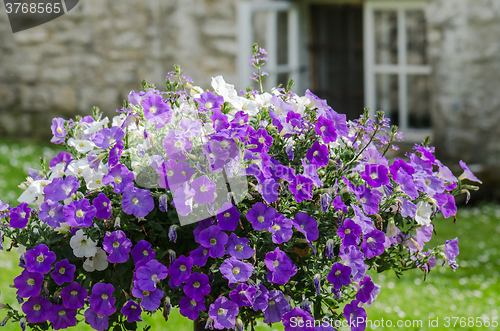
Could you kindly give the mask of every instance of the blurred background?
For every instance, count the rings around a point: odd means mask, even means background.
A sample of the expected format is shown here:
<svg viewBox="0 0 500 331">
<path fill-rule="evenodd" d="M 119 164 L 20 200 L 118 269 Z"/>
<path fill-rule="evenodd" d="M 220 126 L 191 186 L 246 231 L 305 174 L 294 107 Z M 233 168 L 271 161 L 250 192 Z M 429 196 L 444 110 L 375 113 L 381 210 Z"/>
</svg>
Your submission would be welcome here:
<svg viewBox="0 0 500 331">
<path fill-rule="evenodd" d="M 431 246 L 459 236 L 461 249 L 458 261 L 461 266 L 454 274 L 449 268 L 436 267 L 425 282 L 421 272 L 410 272 L 400 280 L 391 274 L 373 275 L 383 288 L 380 298 L 367 312 L 372 319 L 421 319 L 424 326 L 406 329 L 425 330 L 429 318 L 452 317 L 498 317 L 499 298 L 500 243 L 494 239 L 500 234 L 500 209 L 497 205 L 500 195 L 500 0 L 431 0 L 423 1 L 329 0 L 251 1 L 229 0 L 82 0 L 72 10 L 51 22 L 13 34 L 4 6 L 0 4 L 0 199 L 14 203 L 21 192 L 17 185 L 25 179 L 28 167 L 37 167 L 39 155 L 49 158 L 57 153 L 57 146 L 48 146 L 52 117 L 72 118 L 76 115 L 88 115 L 95 105 L 110 117 L 121 106 L 131 90 L 139 90 L 143 78 L 162 89 L 166 74 L 178 63 L 199 87 L 209 88 L 211 77 L 222 74 L 226 81 L 240 89 L 251 85 L 249 59 L 253 41 L 267 50 L 269 61 L 264 70 L 269 73 L 265 89 L 295 79 L 294 91 L 302 95 L 307 88 L 327 101 L 334 110 L 355 120 L 367 106 L 373 111 L 382 109 L 405 135 L 405 143 L 400 144 L 403 152 L 428 135 L 439 159 L 460 176 L 459 160 L 465 161 L 483 182 L 481 189 L 472 199 L 473 206 L 459 208 L 457 224 L 450 219 L 435 220 L 437 235 Z M 17 255 L 0 252 L 0 267 L 8 272 L 0 274 L 0 302 L 15 300 L 15 293 L 8 286 L 17 271 Z M 180 325 L 191 325 L 176 314 Z M 162 317 L 156 316 L 153 323 L 161 323 Z"/>
</svg>

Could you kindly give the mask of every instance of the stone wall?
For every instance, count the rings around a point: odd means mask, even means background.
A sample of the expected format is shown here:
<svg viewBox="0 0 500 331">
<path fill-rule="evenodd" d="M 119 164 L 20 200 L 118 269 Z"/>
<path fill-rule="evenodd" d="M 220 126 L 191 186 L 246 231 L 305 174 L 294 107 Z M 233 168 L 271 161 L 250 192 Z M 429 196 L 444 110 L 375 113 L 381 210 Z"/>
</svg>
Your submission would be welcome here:
<svg viewBox="0 0 500 331">
<path fill-rule="evenodd" d="M 185 68 L 185 74 L 193 77 L 197 85 L 208 89 L 211 77 L 222 73 L 228 81 L 236 81 L 236 60 L 237 44 L 235 23 L 236 9 L 235 0 L 86 0 L 80 2 L 76 8 L 55 20 L 34 28 L 12 34 L 5 9 L 0 7 L 0 136 L 28 137 L 46 139 L 50 136 L 50 120 L 55 116 L 70 118 L 77 114 L 90 114 L 93 106 L 97 106 L 108 115 L 112 115 L 116 108 L 120 108 L 129 91 L 133 89 L 138 90 L 143 79 L 163 87 L 166 74 L 177 64 Z"/>
</svg>

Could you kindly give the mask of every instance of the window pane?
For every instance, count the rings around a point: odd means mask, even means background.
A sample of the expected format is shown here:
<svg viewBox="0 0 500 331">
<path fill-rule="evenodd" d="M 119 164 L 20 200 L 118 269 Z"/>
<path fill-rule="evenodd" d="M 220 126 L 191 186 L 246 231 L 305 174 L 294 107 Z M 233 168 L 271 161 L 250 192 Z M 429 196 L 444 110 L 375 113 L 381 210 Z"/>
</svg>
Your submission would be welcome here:
<svg viewBox="0 0 500 331">
<path fill-rule="evenodd" d="M 376 74 L 376 107 L 375 111 L 381 110 L 385 112 L 386 117 L 390 118 L 392 124 L 399 125 L 399 101 L 398 92 L 399 88 L 398 79 L 398 75 L 394 74 Z"/>
<path fill-rule="evenodd" d="M 279 73 L 277 76 L 277 82 L 278 86 L 279 84 L 283 85 L 280 87 L 286 88 L 288 81 L 289 77 L 289 73 Z"/>
<path fill-rule="evenodd" d="M 412 128 L 429 128 L 431 123 L 430 117 L 429 106 L 430 101 L 429 94 L 429 77 L 426 75 L 407 75 L 408 97 L 408 125 Z"/>
<path fill-rule="evenodd" d="M 374 11 L 375 21 L 375 57 L 376 64 L 397 64 L 398 51 L 397 38 L 397 11 Z"/>
<path fill-rule="evenodd" d="M 259 12 L 255 12 L 253 16 L 253 42 L 257 43 L 261 48 L 267 48 L 266 39 L 266 35 L 268 18 L 269 12 L 265 11 L 261 11 Z"/>
<path fill-rule="evenodd" d="M 417 10 L 413 11 L 407 11 L 406 14 L 407 43 L 407 63 L 414 65 L 426 65 L 428 62 L 426 49 L 427 49 L 426 26 L 426 22 L 424 12 L 421 10 Z"/>
<path fill-rule="evenodd" d="M 279 65 L 284 64 L 288 64 L 288 12 L 282 11 L 277 13 L 277 54 L 277 64 Z"/>
</svg>

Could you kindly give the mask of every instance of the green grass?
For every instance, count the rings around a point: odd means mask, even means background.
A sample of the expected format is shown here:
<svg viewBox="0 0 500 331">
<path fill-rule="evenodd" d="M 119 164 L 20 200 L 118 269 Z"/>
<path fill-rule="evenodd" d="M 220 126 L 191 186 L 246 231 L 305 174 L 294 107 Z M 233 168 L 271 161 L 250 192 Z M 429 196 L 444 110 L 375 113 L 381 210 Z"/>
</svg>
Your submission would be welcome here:
<svg viewBox="0 0 500 331">
<path fill-rule="evenodd" d="M 392 329 L 409 330 L 483 330 L 488 328 L 467 326 L 468 319 L 479 317 L 498 318 L 500 309 L 500 240 L 495 239 L 500 236 L 500 206 L 486 205 L 479 207 L 459 209 L 456 225 L 451 219 L 438 218 L 434 222 L 437 233 L 426 247 L 431 247 L 443 243 L 448 239 L 459 238 L 460 254 L 457 260 L 460 266 L 455 273 L 447 266 L 441 267 L 442 260 L 427 276 L 427 280 L 423 281 L 423 273 L 417 270 L 408 272 L 399 279 L 390 273 L 377 274 L 369 273 L 377 284 L 381 285 L 382 289 L 377 301 L 367 309 L 368 318 L 374 322 L 391 320 L 393 325 Z M 0 140 L 0 200 L 15 203 L 22 190 L 17 187 L 26 177 L 28 167 L 39 168 L 38 155 L 44 155 L 48 160 L 58 153 L 47 146 Z M 14 251 L 10 252 L 0 251 L 0 302 L 16 303 L 15 289 L 8 287 L 20 272 L 18 265 L 18 254 Z M 172 329 L 183 330 L 192 330 L 192 322 L 179 314 L 178 310 L 173 310 L 167 323 L 160 314 L 150 316 L 143 314 L 144 321 L 140 326 L 152 325 L 152 330 Z M 275 325 L 271 328 L 257 320 L 257 331 L 272 330 L 283 330 L 282 325 Z M 421 327 L 417 324 L 413 327 L 396 327 L 398 320 L 409 323 L 423 322 Z M 9 323 L 2 330 L 20 330 L 17 325 Z M 466 324 L 463 328 L 459 319 L 453 328 L 454 317 L 465 318 Z M 92 330 L 81 324 L 71 330 Z M 438 327 L 429 327 L 429 320 L 438 321 Z M 382 330 L 387 329 L 382 327 L 367 328 L 367 329 Z M 446 317 L 450 318 L 450 326 L 446 327 Z M 0 321 L 4 318 L 5 312 L 0 311 Z"/>
</svg>

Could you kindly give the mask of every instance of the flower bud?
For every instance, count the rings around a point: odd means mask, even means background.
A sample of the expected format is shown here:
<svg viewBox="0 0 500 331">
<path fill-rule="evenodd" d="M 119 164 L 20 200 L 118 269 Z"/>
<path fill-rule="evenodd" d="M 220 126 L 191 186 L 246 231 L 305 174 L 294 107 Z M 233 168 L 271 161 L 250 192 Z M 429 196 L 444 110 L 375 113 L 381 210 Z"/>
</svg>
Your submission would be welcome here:
<svg viewBox="0 0 500 331">
<path fill-rule="evenodd" d="M 212 330 L 214 329 L 213 325 L 214 321 L 211 317 L 208 317 L 205 327 L 205 329 L 209 329 Z"/>
<path fill-rule="evenodd" d="M 175 261 L 176 257 L 176 252 L 170 249 L 167 252 L 169 256 L 170 264 L 171 264 Z"/>
<path fill-rule="evenodd" d="M 19 322 L 19 324 L 21 328 L 22 331 L 25 331 L 26 329 L 26 323 L 27 321 L 25 317 L 22 317 Z"/>
<path fill-rule="evenodd" d="M 10 316 L 7 316 L 1 323 L 0 321 L 0 325 L 1 327 L 5 326 L 7 322 L 10 318 Z"/>
<path fill-rule="evenodd" d="M 321 282 L 321 275 L 319 274 L 315 274 L 313 278 L 314 284 L 316 290 L 316 294 L 319 295 L 320 295 L 321 285 L 320 280 Z"/>
<path fill-rule="evenodd" d="M 244 326 L 242 320 L 239 318 L 237 318 L 235 324 L 234 330 L 237 331 L 244 331 Z"/>
<path fill-rule="evenodd" d="M 393 219 L 391 219 L 387 227 L 386 232 L 387 237 L 392 238 L 396 237 L 398 233 L 398 228 L 397 228 Z"/>
<path fill-rule="evenodd" d="M 168 236 L 170 241 L 173 241 L 175 244 L 177 239 L 177 234 L 176 230 L 180 227 L 179 226 L 174 224 L 175 225 L 171 225 L 169 228 Z"/>
<path fill-rule="evenodd" d="M 117 217 L 115 220 L 114 224 L 114 228 L 116 229 L 121 227 L 121 221 L 120 217 Z"/>
<path fill-rule="evenodd" d="M 304 300 L 306 301 L 303 301 L 301 305 L 301 309 L 309 313 L 310 314 L 312 314 L 311 304 L 308 300 Z"/>
<path fill-rule="evenodd" d="M 326 212 L 328 212 L 330 204 L 331 204 L 331 196 L 327 193 L 323 193 L 325 194 L 321 195 L 321 211 Z"/>
<path fill-rule="evenodd" d="M 24 301 L 24 299 L 18 295 L 16 295 L 16 298 L 19 304 L 22 304 Z"/>
<path fill-rule="evenodd" d="M 159 209 L 163 212 L 167 212 L 168 208 L 168 203 L 167 205 L 168 200 L 168 196 L 167 195 L 163 195 L 159 197 Z"/>
<path fill-rule="evenodd" d="M 334 258 L 334 254 L 333 249 L 334 243 L 333 239 L 328 239 L 326 243 L 325 254 L 327 257 L 332 259 Z"/>
<path fill-rule="evenodd" d="M 165 299 L 164 304 L 163 316 L 166 322 L 168 319 L 168 317 L 170 313 L 172 305 L 171 307 L 171 304 L 170 297 L 167 296 Z"/>
</svg>

